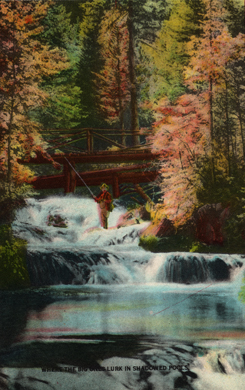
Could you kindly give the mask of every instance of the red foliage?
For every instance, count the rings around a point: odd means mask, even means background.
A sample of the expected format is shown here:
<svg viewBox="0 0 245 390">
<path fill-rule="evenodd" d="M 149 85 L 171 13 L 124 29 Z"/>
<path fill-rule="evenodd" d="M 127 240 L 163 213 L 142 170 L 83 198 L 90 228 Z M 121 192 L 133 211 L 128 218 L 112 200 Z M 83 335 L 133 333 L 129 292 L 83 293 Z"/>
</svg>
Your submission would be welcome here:
<svg viewBox="0 0 245 390">
<path fill-rule="evenodd" d="M 173 221 L 177 224 L 185 222 L 186 218 L 190 216 L 197 202 L 196 195 L 196 189 L 199 185 L 198 174 L 198 161 L 204 154 L 208 152 L 209 139 L 208 132 L 208 115 L 205 101 L 201 96 L 191 95 L 183 95 L 177 101 L 175 105 L 170 105 L 168 100 L 161 101 L 156 109 L 157 120 L 154 125 L 154 133 L 150 138 L 154 152 L 160 152 L 161 170 L 163 180 L 162 184 L 164 195 L 164 204 L 166 217 Z"/>
<path fill-rule="evenodd" d="M 32 15 L 27 15 L 25 18 L 25 22 L 26 24 L 30 24 L 33 23 L 34 20 L 33 19 Z"/>
<path fill-rule="evenodd" d="M 48 46 L 42 45 L 36 38 L 42 29 L 41 22 L 46 14 L 51 1 L 32 1 L 28 2 L 16 1 L 0 1 L 0 105 L 0 119 L 1 123 L 0 134 L 0 160 L 4 166 L 9 189 L 12 182 L 18 187 L 22 183 L 29 182 L 32 174 L 29 169 L 18 164 L 18 158 L 28 157 L 40 152 L 50 160 L 51 158 L 45 151 L 46 146 L 40 135 L 40 125 L 30 119 L 29 112 L 34 109 L 43 105 L 48 95 L 40 87 L 43 77 L 52 75 L 67 67 L 66 59 L 59 49 L 50 50 Z"/>
</svg>

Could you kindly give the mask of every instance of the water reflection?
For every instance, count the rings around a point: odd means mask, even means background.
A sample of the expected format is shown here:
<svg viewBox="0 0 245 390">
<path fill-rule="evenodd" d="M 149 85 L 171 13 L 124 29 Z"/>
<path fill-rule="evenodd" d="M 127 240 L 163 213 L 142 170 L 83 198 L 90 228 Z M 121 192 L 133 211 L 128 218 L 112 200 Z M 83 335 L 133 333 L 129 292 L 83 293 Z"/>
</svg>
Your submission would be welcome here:
<svg viewBox="0 0 245 390">
<path fill-rule="evenodd" d="M 43 311 L 47 305 L 49 305 L 57 299 L 47 294 L 40 292 L 29 290 L 22 290 L 24 291 L 8 292 L 0 292 L 0 305 L 1 309 L 0 322 L 0 348 L 5 348 L 11 345 L 18 340 L 18 337 L 24 332 L 27 325 L 29 313 L 32 311 L 39 313 Z"/>
<path fill-rule="evenodd" d="M 231 285 L 222 286 L 217 284 L 210 287 L 208 291 L 200 292 L 200 285 L 196 286 L 169 284 L 155 284 L 157 285 L 112 286 L 83 286 L 63 286 L 19 293 L 0 293 L 2 311 L 0 321 L 0 360 L 6 364 L 10 362 L 30 364 L 29 359 L 32 359 L 32 364 L 38 364 L 45 356 L 52 361 L 63 362 L 61 352 L 67 361 L 73 362 L 88 348 L 88 344 L 96 349 L 95 345 L 106 342 L 105 349 L 116 338 L 128 339 L 133 336 L 161 338 L 169 339 L 196 340 L 203 337 L 209 338 L 226 337 L 224 332 L 230 332 L 231 337 L 239 335 L 244 327 L 244 319 L 245 309 L 235 296 Z M 76 356 L 73 358 L 69 349 L 70 345 Z"/>
</svg>

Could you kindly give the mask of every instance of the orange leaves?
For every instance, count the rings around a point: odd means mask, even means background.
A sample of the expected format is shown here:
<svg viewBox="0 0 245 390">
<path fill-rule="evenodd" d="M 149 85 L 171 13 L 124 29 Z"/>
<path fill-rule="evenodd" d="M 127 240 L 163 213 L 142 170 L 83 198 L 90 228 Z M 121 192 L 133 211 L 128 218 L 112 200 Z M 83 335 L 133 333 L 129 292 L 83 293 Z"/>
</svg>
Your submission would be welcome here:
<svg viewBox="0 0 245 390">
<path fill-rule="evenodd" d="M 30 112 L 40 108 L 49 95 L 39 87 L 45 76 L 53 75 L 68 67 L 68 62 L 64 51 L 57 49 L 49 50 L 49 48 L 37 40 L 37 36 L 43 29 L 40 22 L 46 14 L 49 2 L 37 1 L 24 2 L 20 1 L 0 1 L 0 8 L 0 102 L 1 108 L 0 117 L 2 130 L 0 141 L 0 149 L 5 151 L 1 156 L 7 168 L 8 181 L 11 177 L 17 186 L 29 181 L 32 173 L 18 164 L 18 158 L 27 158 L 34 153 L 40 153 L 52 162 L 51 158 L 45 151 L 46 146 L 39 135 L 40 125 L 30 119 Z"/>
<path fill-rule="evenodd" d="M 122 115 L 130 99 L 129 84 L 129 69 L 127 53 L 128 49 L 128 42 L 127 17 L 117 9 L 113 9 L 105 13 L 101 26 L 99 41 L 101 48 L 100 54 L 104 61 L 104 67 L 100 74 L 96 74 L 96 84 L 98 88 L 98 92 L 101 110 L 107 120 L 112 122 L 117 121 Z"/>
<path fill-rule="evenodd" d="M 198 163 L 203 156 L 208 150 L 209 141 L 208 122 L 207 108 L 204 99 L 195 95 L 185 94 L 178 99 L 175 104 L 171 104 L 167 99 L 163 100 L 156 109 L 158 120 L 154 125 L 154 134 L 150 138 L 153 150 L 161 153 L 160 159 L 161 163 L 162 184 L 164 195 L 164 210 L 167 217 L 173 221 L 176 225 L 182 224 L 191 213 L 197 203 L 196 190 L 200 182 L 198 178 Z"/>
<path fill-rule="evenodd" d="M 33 177 L 33 173 L 28 168 L 23 165 L 21 165 L 16 162 L 15 161 L 12 168 L 13 180 L 17 186 L 19 186 L 24 183 L 31 183 Z"/>
<path fill-rule="evenodd" d="M 32 24 L 34 21 L 32 15 L 27 15 L 24 20 L 25 20 L 25 23 L 28 24 Z"/>
<path fill-rule="evenodd" d="M 200 89 L 200 83 L 207 82 L 211 78 L 214 83 L 218 83 L 222 80 L 226 78 L 227 66 L 233 62 L 244 56 L 245 42 L 245 35 L 241 34 L 234 38 L 230 34 L 224 22 L 226 12 L 222 6 L 220 0 L 205 0 L 206 8 L 206 19 L 203 25 L 203 36 L 199 38 L 193 37 L 189 45 L 189 55 L 192 57 L 189 65 L 185 71 L 185 78 L 189 86 L 194 89 Z"/>
</svg>

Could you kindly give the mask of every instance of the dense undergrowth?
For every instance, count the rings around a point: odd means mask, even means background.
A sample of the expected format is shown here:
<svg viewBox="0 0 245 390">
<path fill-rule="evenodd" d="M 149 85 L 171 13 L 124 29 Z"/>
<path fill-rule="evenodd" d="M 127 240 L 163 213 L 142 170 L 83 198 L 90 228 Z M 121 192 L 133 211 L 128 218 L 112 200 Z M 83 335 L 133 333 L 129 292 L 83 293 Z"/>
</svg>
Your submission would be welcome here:
<svg viewBox="0 0 245 390">
<path fill-rule="evenodd" d="M 140 237 L 139 245 L 144 249 L 155 253 L 166 252 L 192 252 L 205 253 L 244 254 L 245 252 L 245 241 L 241 238 L 238 239 L 235 235 L 233 240 L 230 238 L 225 241 L 223 245 L 208 245 L 204 243 L 197 241 L 191 237 L 186 236 L 177 234 L 172 236 L 159 238 L 155 236 Z"/>
<path fill-rule="evenodd" d="M 11 227 L 8 225 L 2 225 L 0 228 L 0 289 L 16 289 L 28 287 L 30 284 L 29 275 L 26 266 L 26 242 L 23 240 L 14 237 L 12 231 Z"/>
</svg>

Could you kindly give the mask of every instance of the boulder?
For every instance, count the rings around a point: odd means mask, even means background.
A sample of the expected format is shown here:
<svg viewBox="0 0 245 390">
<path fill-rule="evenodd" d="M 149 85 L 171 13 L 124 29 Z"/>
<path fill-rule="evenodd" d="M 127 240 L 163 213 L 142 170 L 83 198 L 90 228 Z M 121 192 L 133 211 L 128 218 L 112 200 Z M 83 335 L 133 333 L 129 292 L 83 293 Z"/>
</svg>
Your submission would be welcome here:
<svg viewBox="0 0 245 390">
<path fill-rule="evenodd" d="M 174 227 L 172 222 L 166 218 L 164 218 L 158 222 L 154 222 L 144 230 L 143 235 L 145 237 L 149 236 L 153 236 L 161 238 L 164 237 L 168 237 L 174 234 L 175 232 Z"/>
<path fill-rule="evenodd" d="M 224 225 L 229 215 L 229 207 L 225 208 L 222 207 L 221 203 L 216 204 L 207 204 L 199 208 L 193 215 L 190 221 L 194 229 L 195 238 L 199 241 L 204 243 L 208 245 L 222 245 L 224 241 Z"/>
<path fill-rule="evenodd" d="M 141 223 L 143 221 L 151 220 L 150 219 L 150 213 L 146 210 L 144 206 L 139 207 L 141 208 L 133 209 L 131 210 L 122 215 L 119 220 L 117 226 L 119 228 Z"/>
</svg>

